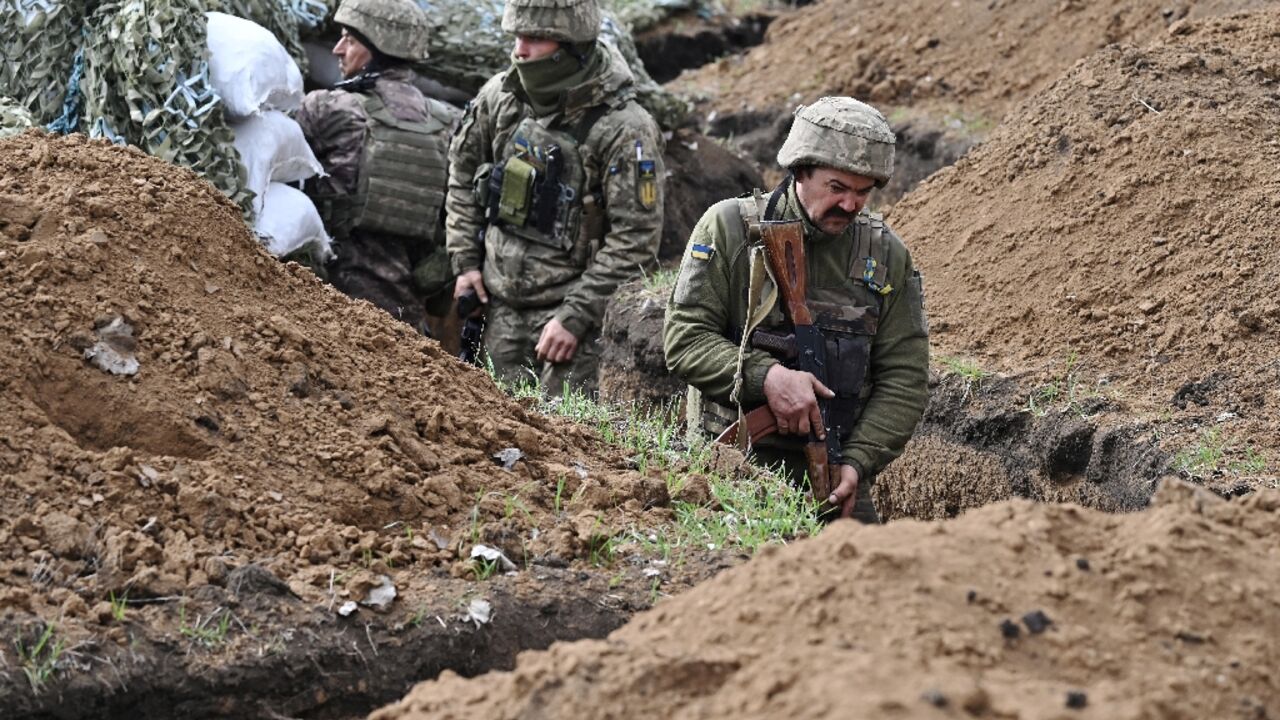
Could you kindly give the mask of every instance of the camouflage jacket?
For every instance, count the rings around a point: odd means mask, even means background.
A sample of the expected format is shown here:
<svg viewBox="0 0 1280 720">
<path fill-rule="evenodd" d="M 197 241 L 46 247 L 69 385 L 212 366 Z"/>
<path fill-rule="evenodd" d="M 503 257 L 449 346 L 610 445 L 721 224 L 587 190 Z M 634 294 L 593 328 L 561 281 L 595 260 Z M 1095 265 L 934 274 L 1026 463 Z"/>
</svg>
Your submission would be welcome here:
<svg viewBox="0 0 1280 720">
<path fill-rule="evenodd" d="M 524 97 L 517 73 L 510 69 L 491 78 L 468 107 L 449 153 L 449 189 L 446 201 L 447 245 L 455 273 L 482 268 L 486 288 L 497 298 L 515 307 L 560 306 L 554 317 L 579 339 L 599 328 L 606 303 L 619 284 L 640 275 L 643 268 L 655 264 L 663 220 L 663 194 L 662 137 L 652 117 L 632 99 L 632 75 L 617 51 L 598 43 L 597 52 L 607 53 L 600 72 L 568 93 L 563 110 L 538 119 Z M 486 210 L 477 190 L 489 168 L 510 158 L 512 145 L 521 141 L 516 130 L 532 121 L 564 138 L 586 122 L 590 126 L 581 143 L 575 143 L 582 167 L 574 172 L 584 179 L 576 190 L 579 201 L 588 195 L 599 198 L 607 228 L 589 252 L 530 241 L 486 221 Z M 640 176 L 642 165 L 651 173 L 646 196 L 641 195 L 646 183 Z"/>
<path fill-rule="evenodd" d="M 865 307 L 878 315 L 870 342 L 865 382 L 861 383 L 862 409 L 843 443 L 844 460 L 858 468 L 863 477 L 877 473 L 901 453 L 922 414 L 927 398 L 928 341 L 921 282 L 905 245 L 886 225 L 879 236 L 887 294 L 875 292 L 862 275 L 867 255 L 866 228 L 880 223 L 864 211 L 841 236 L 827 236 L 810 223 L 798 204 L 792 186 L 777 214 L 777 219 L 803 219 L 804 227 L 810 310 L 821 303 L 844 309 L 852 317 Z M 748 232 L 742 216 L 754 199 L 732 199 L 712 205 L 695 227 L 682 261 L 679 277 L 668 303 L 664 327 L 664 350 L 670 371 L 717 403 L 731 405 L 742 335 L 747 322 Z M 746 411 L 765 404 L 764 377 L 778 360 L 768 352 L 748 347 L 743 358 L 738 400 Z M 776 301 L 759 327 L 769 329 L 788 327 L 780 305 Z"/>
<path fill-rule="evenodd" d="M 314 197 L 355 194 L 359 189 L 367 135 L 370 131 L 371 121 L 360 92 L 342 89 L 312 91 L 306 96 L 296 118 L 309 144 L 327 174 L 308 181 L 306 190 Z M 414 73 L 409 68 L 399 67 L 382 72 L 367 91 L 377 93 L 389 113 L 397 119 L 426 123 L 432 117 L 451 124 L 458 116 L 457 109 L 441 101 L 426 97 L 413 85 Z"/>
</svg>

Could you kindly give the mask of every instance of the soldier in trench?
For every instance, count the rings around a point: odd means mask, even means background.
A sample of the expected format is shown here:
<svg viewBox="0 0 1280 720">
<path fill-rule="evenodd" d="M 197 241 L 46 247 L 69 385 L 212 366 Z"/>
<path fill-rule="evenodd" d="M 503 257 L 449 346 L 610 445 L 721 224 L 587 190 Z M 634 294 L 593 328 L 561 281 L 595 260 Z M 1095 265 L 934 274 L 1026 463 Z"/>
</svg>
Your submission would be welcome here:
<svg viewBox="0 0 1280 720">
<path fill-rule="evenodd" d="M 427 316 L 446 316 L 452 303 L 453 276 L 444 247 L 443 214 L 449 136 L 461 113 L 451 105 L 423 95 L 413 84 L 414 72 L 408 65 L 426 59 L 427 18 L 412 0 L 343 0 L 333 17 L 343 34 L 333 49 L 345 80 L 331 89 L 308 93 L 296 118 L 327 175 L 309 180 L 305 188 L 334 239 L 335 258 L 326 268 L 329 281 L 348 296 L 369 301 L 426 335 L 432 335 Z"/>
<path fill-rule="evenodd" d="M 490 79 L 468 107 L 450 148 L 447 208 L 447 246 L 456 278 L 455 297 L 474 292 L 487 307 L 482 347 L 499 378 L 511 382 L 535 378 L 549 394 L 557 395 L 567 386 L 591 391 L 596 383 L 600 328 L 605 305 L 618 286 L 656 263 L 663 218 L 663 140 L 655 121 L 635 100 L 634 80 L 619 52 L 598 40 L 601 16 L 596 0 L 507 0 L 501 27 L 515 37 L 511 68 Z"/>
<path fill-rule="evenodd" d="M 811 428 L 824 428 L 818 396 L 830 401 L 830 426 L 843 429 L 838 481 L 826 502 L 832 507 L 847 507 L 862 522 L 879 522 L 870 491 L 875 476 L 902 452 L 921 416 L 927 400 L 928 331 L 923 306 L 922 280 L 905 245 L 879 215 L 865 210 L 871 192 L 891 179 L 896 138 L 880 112 L 851 98 L 825 98 L 799 110 L 777 160 L 790 174 L 773 192 L 722 201 L 707 210 L 691 235 L 665 315 L 664 348 L 669 370 L 690 385 L 689 421 L 715 436 L 752 409 L 767 404 L 777 421 L 777 434 L 762 438 L 752 450 L 759 462 L 781 465 L 799 486 L 808 467 L 802 450 Z M 752 288 L 753 264 L 765 262 L 754 225 L 763 220 L 802 220 L 808 279 L 807 304 L 825 338 L 828 384 L 756 345 L 755 332 L 784 338 L 789 326 L 778 301 L 768 302 L 770 278 L 760 271 Z"/>
</svg>

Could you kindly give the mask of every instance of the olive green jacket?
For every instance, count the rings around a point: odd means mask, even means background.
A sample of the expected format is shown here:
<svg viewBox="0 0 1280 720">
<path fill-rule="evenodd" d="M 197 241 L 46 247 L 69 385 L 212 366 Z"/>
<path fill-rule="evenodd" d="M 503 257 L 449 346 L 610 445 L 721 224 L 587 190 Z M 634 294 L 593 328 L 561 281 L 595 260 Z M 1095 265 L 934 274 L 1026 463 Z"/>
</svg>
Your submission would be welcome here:
<svg viewBox="0 0 1280 720">
<path fill-rule="evenodd" d="M 554 317 L 579 339 L 599 329 L 607 302 L 619 284 L 641 275 L 643 269 L 656 263 L 663 219 L 663 139 L 653 118 L 633 100 L 633 79 L 622 58 L 605 44 L 598 44 L 596 50 L 607 54 L 601 70 L 588 81 L 568 92 L 563 109 L 537 122 L 566 133 L 598 106 L 609 108 L 594 121 L 579 148 L 586 179 L 585 188 L 577 188 L 579 198 L 599 192 L 608 229 L 595 250 L 585 256 L 566 249 L 528 242 L 487 223 L 476 193 L 476 177 L 487 164 L 503 162 L 517 126 L 534 115 L 513 69 L 492 77 L 469 106 L 450 148 L 449 192 L 446 201 L 446 242 L 455 273 L 481 268 L 487 290 L 502 301 L 517 308 L 560 306 Z M 637 153 L 656 164 L 656 194 L 641 202 Z"/>
<path fill-rule="evenodd" d="M 827 236 L 813 226 L 800 208 L 791 187 L 775 219 L 803 219 L 805 228 L 805 248 L 810 300 L 854 306 L 880 306 L 879 324 L 872 340 L 862 410 L 843 446 L 844 458 L 865 477 L 877 473 L 902 452 L 922 414 L 927 400 L 928 342 L 921 281 L 903 242 L 885 226 L 882 236 L 890 291 L 879 297 L 860 276 L 869 249 L 855 247 L 855 223 L 840 236 Z M 716 402 L 729 406 L 734 388 L 740 338 L 747 321 L 748 233 L 742 214 L 742 199 L 718 202 L 705 213 L 693 231 L 665 314 L 664 341 L 667 365 L 674 374 Z M 744 357 L 738 399 L 746 411 L 766 403 L 763 387 L 766 373 L 778 361 L 766 351 L 748 348 Z M 780 303 L 775 303 L 760 328 L 787 328 Z M 855 222 L 867 224 L 872 218 L 864 211 Z"/>
</svg>

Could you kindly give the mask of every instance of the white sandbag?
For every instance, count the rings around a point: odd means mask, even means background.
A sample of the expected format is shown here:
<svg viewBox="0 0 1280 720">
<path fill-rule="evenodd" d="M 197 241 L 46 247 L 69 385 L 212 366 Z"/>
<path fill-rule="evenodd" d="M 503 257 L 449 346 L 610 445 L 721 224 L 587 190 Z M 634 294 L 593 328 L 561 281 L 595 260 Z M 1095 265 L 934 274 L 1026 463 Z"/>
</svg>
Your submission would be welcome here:
<svg viewBox="0 0 1280 720">
<path fill-rule="evenodd" d="M 261 212 L 264 197 L 271 182 L 288 183 L 298 182 L 322 173 L 323 169 L 308 144 L 298 123 L 280 111 L 269 110 L 231 124 L 235 137 L 234 144 L 246 173 L 246 187 L 256 194 L 253 208 L 255 215 Z"/>
<path fill-rule="evenodd" d="M 314 257 L 326 261 L 332 257 L 331 243 L 318 212 L 310 198 L 299 190 L 285 184 L 272 182 L 263 195 L 263 207 L 256 220 L 254 230 L 262 239 L 269 252 L 279 257 L 310 247 Z"/>
<path fill-rule="evenodd" d="M 207 12 L 210 81 L 223 100 L 225 113 L 231 118 L 244 118 L 265 110 L 296 111 L 301 105 L 303 94 L 303 79 L 299 69 L 284 47 L 270 31 L 251 21 L 222 13 Z"/>
</svg>

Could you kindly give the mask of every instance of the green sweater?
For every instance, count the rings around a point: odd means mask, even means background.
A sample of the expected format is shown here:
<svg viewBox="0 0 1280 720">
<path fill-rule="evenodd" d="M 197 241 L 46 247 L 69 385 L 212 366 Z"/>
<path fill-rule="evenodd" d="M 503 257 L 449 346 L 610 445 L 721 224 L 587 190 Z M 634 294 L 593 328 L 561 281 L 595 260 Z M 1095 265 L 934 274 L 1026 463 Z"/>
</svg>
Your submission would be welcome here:
<svg viewBox="0 0 1280 720">
<path fill-rule="evenodd" d="M 910 255 L 902 241 L 886 226 L 882 234 L 890 291 L 881 301 L 852 268 L 862 268 L 869 248 L 855 248 L 855 225 L 872 221 L 865 211 L 841 236 L 825 235 L 808 221 L 791 187 L 780 206 L 777 219 L 803 219 L 810 300 L 852 306 L 874 306 L 882 303 L 877 330 L 872 340 L 862 410 L 843 447 L 845 461 L 855 466 L 863 478 L 876 474 L 901 454 L 922 414 L 928 397 L 928 341 L 920 276 L 914 270 Z M 740 337 L 747 318 L 748 234 L 740 209 L 743 199 L 718 202 L 705 213 L 693 232 L 683 258 L 679 278 L 666 308 L 664 346 L 668 368 L 679 378 L 702 391 L 705 397 L 727 405 L 735 382 Z M 763 388 L 766 372 L 779 361 L 765 351 L 747 348 L 739 400 L 747 411 L 766 403 Z M 788 327 L 778 302 L 760 328 Z M 798 453 L 802 440 L 793 442 Z"/>
</svg>

